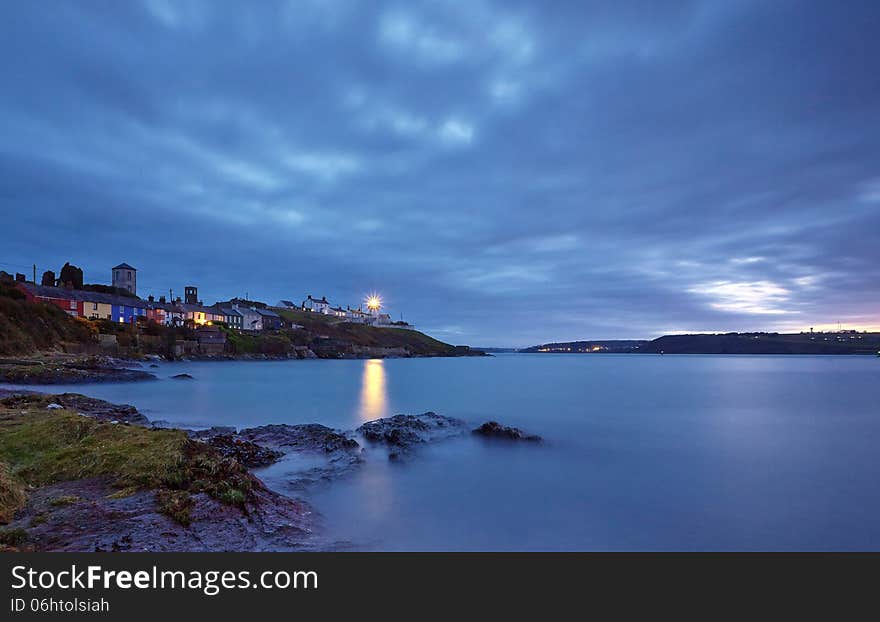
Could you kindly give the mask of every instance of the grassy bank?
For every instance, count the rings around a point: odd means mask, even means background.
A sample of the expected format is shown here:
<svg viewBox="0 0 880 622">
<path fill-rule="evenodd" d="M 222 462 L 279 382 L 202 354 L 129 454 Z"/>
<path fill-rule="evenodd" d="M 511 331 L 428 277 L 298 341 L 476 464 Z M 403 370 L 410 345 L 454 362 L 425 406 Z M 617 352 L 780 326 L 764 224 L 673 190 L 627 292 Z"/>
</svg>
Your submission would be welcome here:
<svg viewBox="0 0 880 622">
<path fill-rule="evenodd" d="M 63 481 L 100 477 L 110 480 L 118 495 L 123 496 L 142 489 L 156 490 L 160 510 L 182 524 L 189 524 L 192 493 L 205 493 L 226 504 L 242 508 L 258 482 L 237 461 L 224 457 L 207 445 L 191 441 L 184 432 L 177 430 L 159 430 L 100 421 L 63 409 L 47 409 L 51 396 L 9 397 L 0 401 L 0 522 L 7 522 L 26 503 L 26 490 Z"/>
<path fill-rule="evenodd" d="M 19 291 L 4 285 L 0 284 L 0 355 L 19 355 L 58 348 L 67 343 L 79 343 L 92 342 L 98 330 L 91 322 L 71 317 L 59 308 L 52 305 L 28 303 Z"/>
</svg>

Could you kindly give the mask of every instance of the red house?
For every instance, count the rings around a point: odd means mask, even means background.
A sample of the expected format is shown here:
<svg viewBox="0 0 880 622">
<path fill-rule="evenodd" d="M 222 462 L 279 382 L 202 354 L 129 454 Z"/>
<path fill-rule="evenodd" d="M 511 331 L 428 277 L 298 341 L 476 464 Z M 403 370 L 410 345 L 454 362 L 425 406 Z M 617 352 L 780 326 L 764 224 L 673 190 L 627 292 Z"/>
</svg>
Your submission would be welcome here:
<svg viewBox="0 0 880 622">
<path fill-rule="evenodd" d="M 70 315 L 75 317 L 79 317 L 83 315 L 83 302 L 75 299 L 73 294 L 62 288 L 43 286 L 39 286 L 29 283 L 17 283 L 18 289 L 23 292 L 27 300 L 31 302 L 43 302 L 55 305 L 63 310 Z"/>
</svg>

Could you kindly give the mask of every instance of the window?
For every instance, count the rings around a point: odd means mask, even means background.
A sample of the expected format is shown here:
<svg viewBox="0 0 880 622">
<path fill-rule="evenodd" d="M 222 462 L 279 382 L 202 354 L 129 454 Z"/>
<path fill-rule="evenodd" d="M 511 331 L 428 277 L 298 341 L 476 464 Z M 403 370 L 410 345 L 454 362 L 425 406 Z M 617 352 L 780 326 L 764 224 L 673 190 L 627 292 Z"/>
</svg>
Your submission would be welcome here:
<svg viewBox="0 0 880 622">
<path fill-rule="evenodd" d="M 114 279 L 119 280 L 119 272 L 118 270 L 114 272 Z"/>
<path fill-rule="evenodd" d="M 99 309 L 98 308 L 98 303 L 93 303 L 92 309 L 95 310 Z"/>
<path fill-rule="evenodd" d="M 131 271 L 128 271 L 127 274 L 127 279 L 130 280 L 132 279 L 132 275 Z"/>
<path fill-rule="evenodd" d="M 76 310 L 75 309 L 77 308 L 77 304 L 76 301 L 70 301 L 70 309 Z"/>
</svg>

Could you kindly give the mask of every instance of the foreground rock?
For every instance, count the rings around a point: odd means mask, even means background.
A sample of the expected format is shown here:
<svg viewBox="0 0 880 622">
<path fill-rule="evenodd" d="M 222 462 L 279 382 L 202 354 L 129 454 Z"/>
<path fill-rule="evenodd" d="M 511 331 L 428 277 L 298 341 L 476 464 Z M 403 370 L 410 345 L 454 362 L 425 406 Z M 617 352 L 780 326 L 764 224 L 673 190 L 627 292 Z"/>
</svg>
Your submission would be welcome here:
<svg viewBox="0 0 880 622">
<path fill-rule="evenodd" d="M 357 441 L 340 432 L 319 424 L 302 424 L 296 425 L 274 424 L 241 430 L 237 435 L 239 439 L 266 447 L 283 455 L 282 459 L 284 470 L 283 480 L 285 486 L 294 489 L 302 489 L 343 476 L 359 466 L 363 461 L 363 452 Z"/>
<path fill-rule="evenodd" d="M 14 521 L 3 529 L 7 541 L 21 535 L 19 549 L 44 551 L 265 551 L 324 550 L 349 546 L 321 539 L 319 518 L 308 504 L 275 491 L 296 491 L 343 476 L 359 467 L 368 455 L 354 437 L 387 451 L 390 460 L 399 460 L 425 444 L 463 435 L 469 431 L 464 421 L 430 412 L 419 415 L 398 415 L 365 423 L 353 431 L 344 432 L 317 424 L 274 424 L 242 429 L 220 426 L 198 431 L 182 430 L 150 422 L 131 405 L 119 405 L 73 393 L 54 395 L 0 389 L 0 435 L 8 430 L 29 430 L 32 440 L 0 456 L 13 468 L 27 468 L 21 457 L 43 452 L 46 468 L 58 468 L 58 476 L 32 472 L 14 506 Z M 55 459 L 76 449 L 81 439 L 69 432 L 83 429 L 87 438 L 107 438 L 89 449 L 90 459 L 74 463 L 81 479 L 61 482 L 72 470 L 55 466 Z M 136 467 L 124 484 L 118 479 L 129 465 L 145 464 L 129 458 L 109 470 L 93 470 L 114 456 L 138 454 L 143 461 L 153 454 L 142 454 L 145 447 L 172 452 L 159 468 Z M 489 421 L 472 432 L 485 437 L 536 442 L 541 438 Z M 55 426 L 47 437 L 43 428 L 27 428 L 51 423 Z M 76 414 L 95 419 L 100 423 L 82 421 Z M 246 469 L 262 468 L 259 478 Z M 132 441 L 120 449 L 120 436 Z"/>
<path fill-rule="evenodd" d="M 360 446 L 356 441 L 337 431 L 319 424 L 300 424 L 296 425 L 280 424 L 273 424 L 243 429 L 237 435 L 244 439 L 280 450 L 286 453 L 293 451 L 316 451 L 330 453 L 341 450 L 345 451 L 358 450 Z"/>
<path fill-rule="evenodd" d="M 205 494 L 192 495 L 191 522 L 185 526 L 159 511 L 155 492 L 143 489 L 123 498 L 114 498 L 119 491 L 105 479 L 93 478 L 63 482 L 40 488 L 31 493 L 26 507 L 6 530 L 26 529 L 28 537 L 21 548 L 42 551 L 157 551 L 292 551 L 326 549 L 332 545 L 321 541 L 317 534 L 317 517 L 311 507 L 303 502 L 288 498 L 263 488 L 257 490 L 243 509 L 221 503 Z"/>
<path fill-rule="evenodd" d="M 384 445 L 389 448 L 389 459 L 396 460 L 403 458 L 416 446 L 425 443 L 441 440 L 462 434 L 466 428 L 465 422 L 461 420 L 436 414 L 432 412 L 428 412 L 418 415 L 397 415 L 368 422 L 357 428 L 355 432 L 371 443 Z"/>
<path fill-rule="evenodd" d="M 149 425 L 149 419 L 138 412 L 134 406 L 117 404 L 75 393 L 67 393 L 52 395 L 30 392 L 0 391 L 0 399 L 6 408 L 15 408 L 22 409 L 47 404 L 46 409 L 61 408 L 75 411 L 82 415 L 103 421 L 145 426 Z"/>
<path fill-rule="evenodd" d="M 509 441 L 521 441 L 538 443 L 542 442 L 542 437 L 535 435 L 528 435 L 518 428 L 501 425 L 497 422 L 493 421 L 488 421 L 472 431 L 473 434 L 486 438 Z"/>
<path fill-rule="evenodd" d="M 248 468 L 256 468 L 268 466 L 276 462 L 283 456 L 283 452 L 267 448 L 250 441 L 239 438 L 234 434 L 215 434 L 207 438 L 207 443 L 226 457 L 232 458 Z"/>
<path fill-rule="evenodd" d="M 65 393 L 55 396 L 55 400 L 62 406 L 67 409 L 76 411 L 87 416 L 107 421 L 114 421 L 136 425 L 147 426 L 149 422 L 148 418 L 139 412 L 134 406 L 115 404 L 102 400 L 75 393 Z"/>
</svg>

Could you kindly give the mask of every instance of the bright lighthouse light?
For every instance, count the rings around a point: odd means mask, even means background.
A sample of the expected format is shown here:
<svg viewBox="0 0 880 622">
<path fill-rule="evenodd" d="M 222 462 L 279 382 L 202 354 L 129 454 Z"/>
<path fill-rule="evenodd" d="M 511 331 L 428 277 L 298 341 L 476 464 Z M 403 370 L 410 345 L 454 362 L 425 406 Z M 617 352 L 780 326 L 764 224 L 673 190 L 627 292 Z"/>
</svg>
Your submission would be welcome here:
<svg viewBox="0 0 880 622">
<path fill-rule="evenodd" d="M 368 309 L 372 311 L 376 311 L 380 309 L 381 305 L 381 299 L 378 295 L 374 294 L 368 297 L 366 301 L 366 305 Z"/>
</svg>

